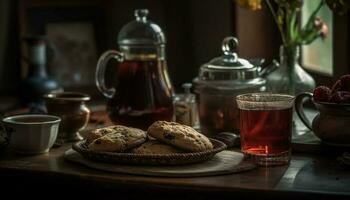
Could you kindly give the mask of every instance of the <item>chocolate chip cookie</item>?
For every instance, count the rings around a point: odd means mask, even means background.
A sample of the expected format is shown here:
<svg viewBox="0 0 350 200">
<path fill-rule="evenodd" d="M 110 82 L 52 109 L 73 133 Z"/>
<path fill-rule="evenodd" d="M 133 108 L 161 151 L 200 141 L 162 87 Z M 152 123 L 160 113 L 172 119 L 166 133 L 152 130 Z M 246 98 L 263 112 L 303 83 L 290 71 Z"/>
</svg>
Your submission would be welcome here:
<svg viewBox="0 0 350 200">
<path fill-rule="evenodd" d="M 94 141 L 95 140 L 109 133 L 112 133 L 116 131 L 112 128 L 110 127 L 106 127 L 104 128 L 100 128 L 93 130 L 89 133 L 87 134 L 86 139 L 86 144 L 88 145 Z"/>
<path fill-rule="evenodd" d="M 107 127 L 99 130 L 100 131 L 96 131 L 97 135 L 104 135 L 92 141 L 88 146 L 89 150 L 99 151 L 118 152 L 122 152 L 129 149 L 133 148 L 145 142 L 147 138 L 147 137 L 146 133 L 142 130 L 134 128 L 123 126 L 118 125 L 118 126 Z"/>
<path fill-rule="evenodd" d="M 131 150 L 132 153 L 141 154 L 168 154 L 176 153 L 180 153 L 184 152 L 174 147 L 160 142 L 155 140 L 150 140 L 144 143 L 140 146 Z"/>
<path fill-rule="evenodd" d="M 148 129 L 148 134 L 154 137 L 159 140 L 172 145 L 181 149 L 191 152 L 197 152 L 209 150 L 213 149 L 213 145 L 208 138 L 195 130 L 191 127 L 184 125 L 179 124 L 175 122 L 157 121 L 152 124 Z"/>
</svg>

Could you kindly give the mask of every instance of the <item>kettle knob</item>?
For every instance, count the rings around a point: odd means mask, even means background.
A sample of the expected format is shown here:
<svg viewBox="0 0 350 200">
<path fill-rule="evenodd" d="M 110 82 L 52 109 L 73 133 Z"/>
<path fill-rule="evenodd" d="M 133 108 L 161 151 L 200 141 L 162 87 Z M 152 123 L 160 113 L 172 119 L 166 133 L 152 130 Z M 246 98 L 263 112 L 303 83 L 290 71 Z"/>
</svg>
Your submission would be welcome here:
<svg viewBox="0 0 350 200">
<path fill-rule="evenodd" d="M 225 37 L 222 43 L 222 50 L 225 55 L 233 55 L 237 56 L 237 53 L 236 53 L 238 45 L 238 42 L 237 38 L 233 37 L 229 36 L 231 37 Z"/>
<path fill-rule="evenodd" d="M 136 21 L 143 21 L 143 22 L 147 21 L 147 17 L 149 13 L 148 9 L 136 9 L 134 12 L 135 18 L 136 16 Z"/>
</svg>

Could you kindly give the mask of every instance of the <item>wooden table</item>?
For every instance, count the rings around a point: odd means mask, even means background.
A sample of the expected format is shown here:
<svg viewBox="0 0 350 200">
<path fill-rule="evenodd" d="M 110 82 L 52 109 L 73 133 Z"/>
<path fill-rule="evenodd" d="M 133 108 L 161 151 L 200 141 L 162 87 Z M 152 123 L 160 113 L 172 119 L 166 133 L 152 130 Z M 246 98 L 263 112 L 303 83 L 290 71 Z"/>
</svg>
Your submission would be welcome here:
<svg viewBox="0 0 350 200">
<path fill-rule="evenodd" d="M 160 178 L 109 173 L 92 169 L 65 161 L 62 155 L 66 150 L 70 148 L 72 144 L 66 144 L 60 147 L 51 149 L 50 153 L 33 156 L 26 156 L 15 154 L 9 149 L 0 156 L 0 192 L 4 192 L 14 197 L 23 195 L 37 197 L 45 192 L 50 194 L 47 198 L 65 198 L 75 196 L 79 198 L 110 199 L 182 199 L 232 199 L 243 198 L 274 199 L 318 199 L 350 199 L 350 169 L 342 166 L 337 162 L 336 158 L 339 152 L 325 152 L 316 154 L 294 153 L 290 165 L 267 168 L 260 168 L 243 173 L 219 176 L 192 178 Z M 93 117 L 92 123 L 98 125 L 110 123 L 104 114 L 96 112 Z"/>
<path fill-rule="evenodd" d="M 147 197 L 153 199 L 192 199 L 196 197 L 203 199 L 216 199 L 246 197 L 256 197 L 260 199 L 329 199 L 350 198 L 350 170 L 340 166 L 334 156 L 321 156 L 301 154 L 294 154 L 290 166 L 285 166 L 266 168 L 260 168 L 247 172 L 229 175 L 194 178 L 161 178 L 115 174 L 94 170 L 72 163 L 66 162 L 62 156 L 63 152 L 70 148 L 71 144 L 66 144 L 58 148 L 51 149 L 50 153 L 33 156 L 24 156 L 18 155 L 8 150 L 0 159 L 0 178 L 2 185 L 2 191 L 11 191 L 15 195 L 23 194 L 36 196 L 38 192 L 45 191 L 51 193 L 56 197 L 64 197 L 70 193 L 86 197 L 116 197 L 122 197 L 128 199 L 138 199 Z"/>
</svg>

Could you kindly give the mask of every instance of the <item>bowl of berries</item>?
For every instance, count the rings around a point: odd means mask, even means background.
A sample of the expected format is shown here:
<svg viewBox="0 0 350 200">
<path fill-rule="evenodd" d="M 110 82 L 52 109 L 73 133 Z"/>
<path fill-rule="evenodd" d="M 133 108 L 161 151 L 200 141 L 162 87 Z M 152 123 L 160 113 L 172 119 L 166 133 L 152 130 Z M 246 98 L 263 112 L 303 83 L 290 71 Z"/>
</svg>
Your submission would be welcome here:
<svg viewBox="0 0 350 200">
<path fill-rule="evenodd" d="M 302 93 L 297 96 L 295 101 L 295 105 L 296 111 L 301 120 L 309 129 L 313 131 L 316 136 L 321 139 L 324 143 L 333 145 L 342 146 L 350 146 L 350 75 L 344 75 L 334 83 L 332 87 L 330 88 L 326 86 L 319 86 L 314 89 L 313 93 Z M 314 103 L 316 108 L 319 112 L 312 121 L 311 124 L 305 114 L 303 107 L 303 103 L 307 100 L 310 100 Z"/>
</svg>

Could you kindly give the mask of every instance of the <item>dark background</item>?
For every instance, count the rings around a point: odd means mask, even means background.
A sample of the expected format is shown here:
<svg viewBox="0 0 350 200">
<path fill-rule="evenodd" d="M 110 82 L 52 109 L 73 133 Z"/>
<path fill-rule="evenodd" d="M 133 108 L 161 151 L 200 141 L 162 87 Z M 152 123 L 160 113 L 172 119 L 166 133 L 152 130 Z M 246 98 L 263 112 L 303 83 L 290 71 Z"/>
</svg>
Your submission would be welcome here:
<svg viewBox="0 0 350 200">
<path fill-rule="evenodd" d="M 258 12 L 254 12 L 236 6 L 233 0 L 106 0 L 102 1 L 94 0 L 51 0 L 0 0 L 0 105 L 6 104 L 12 98 L 18 96 L 17 92 L 21 78 L 25 76 L 25 71 L 21 65 L 21 59 L 20 40 L 23 27 L 31 18 L 22 13 L 26 12 L 34 12 L 36 8 L 42 9 L 46 7 L 61 9 L 81 8 L 88 7 L 97 9 L 91 13 L 102 13 L 98 22 L 98 32 L 97 36 L 98 50 L 99 56 L 104 50 L 117 48 L 116 37 L 122 26 L 134 19 L 133 13 L 136 8 L 146 8 L 150 10 L 149 18 L 162 28 L 167 38 L 166 52 L 170 77 L 177 91 L 181 90 L 181 84 L 185 82 L 191 82 L 198 72 L 199 67 L 213 58 L 221 55 L 221 41 L 226 36 L 236 36 L 239 41 L 238 50 L 240 57 L 249 58 L 264 57 L 268 62 L 277 57 L 280 43 L 280 37 L 271 15 L 266 8 Z M 335 16 L 334 35 L 335 75 L 331 77 L 312 73 L 318 84 L 326 84 L 332 82 L 336 77 L 349 72 L 348 61 L 349 36 L 348 26 L 349 18 L 347 14 L 343 16 Z M 98 98 L 102 98 L 95 87 L 90 92 Z"/>
</svg>

